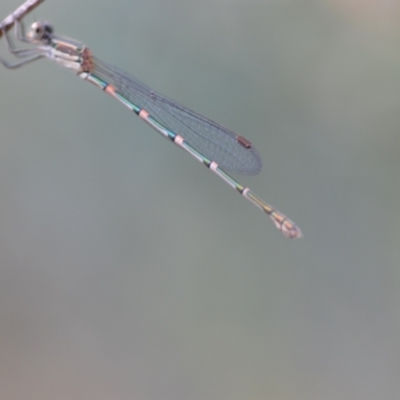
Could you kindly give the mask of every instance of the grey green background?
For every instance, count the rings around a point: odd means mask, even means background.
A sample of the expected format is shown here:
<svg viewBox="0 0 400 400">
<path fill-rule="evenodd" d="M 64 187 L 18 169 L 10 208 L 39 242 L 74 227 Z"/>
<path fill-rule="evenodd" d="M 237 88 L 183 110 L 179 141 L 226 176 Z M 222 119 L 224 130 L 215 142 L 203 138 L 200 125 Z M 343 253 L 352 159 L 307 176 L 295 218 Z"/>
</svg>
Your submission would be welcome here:
<svg viewBox="0 0 400 400">
<path fill-rule="evenodd" d="M 238 179 L 295 220 L 305 232 L 303 240 L 287 241 L 267 218 L 186 154 L 164 140 L 115 101 L 49 61 L 41 61 L 18 71 L 0 70 L 0 399 L 231 399 L 350 399 L 400 399 L 400 8 L 397 2 L 292 0 L 282 1 L 223 0 L 47 1 L 26 20 L 43 19 L 51 21 L 59 33 L 84 41 L 98 57 L 125 69 L 159 91 L 251 139 L 264 159 L 264 170 L 259 176 Z M 0 13 L 3 18 L 20 4 L 18 0 L 1 0 Z"/>
</svg>

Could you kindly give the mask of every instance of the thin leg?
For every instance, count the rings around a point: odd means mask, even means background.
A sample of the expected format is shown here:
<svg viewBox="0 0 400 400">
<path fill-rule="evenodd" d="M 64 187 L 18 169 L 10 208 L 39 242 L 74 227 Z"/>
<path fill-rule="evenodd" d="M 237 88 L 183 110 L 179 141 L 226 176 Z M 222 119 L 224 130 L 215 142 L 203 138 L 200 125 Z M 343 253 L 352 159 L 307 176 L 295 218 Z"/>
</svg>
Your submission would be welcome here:
<svg viewBox="0 0 400 400">
<path fill-rule="evenodd" d="M 25 57 L 29 54 L 29 50 L 37 50 L 35 49 L 16 49 L 15 45 L 9 35 L 7 31 L 3 28 L 2 31 L 3 36 L 5 39 L 8 51 L 13 54 L 17 57 Z M 25 42 L 28 40 L 25 37 L 21 36 L 23 31 L 21 29 L 21 25 L 20 23 L 16 21 L 15 26 L 15 36 L 16 36 L 18 40 Z"/>
<path fill-rule="evenodd" d="M 13 64 L 7 62 L 7 61 L 0 57 L 0 63 L 5 67 L 9 69 L 13 69 L 21 67 L 27 64 L 37 60 L 45 56 L 42 54 L 36 54 L 34 57 L 23 60 Z M 36 50 L 34 49 L 33 49 L 31 50 Z"/>
<path fill-rule="evenodd" d="M 23 22 L 18 20 L 16 22 L 15 20 L 14 34 L 18 40 L 22 42 L 29 43 L 29 39 L 26 37 L 25 32 L 25 26 Z"/>
</svg>

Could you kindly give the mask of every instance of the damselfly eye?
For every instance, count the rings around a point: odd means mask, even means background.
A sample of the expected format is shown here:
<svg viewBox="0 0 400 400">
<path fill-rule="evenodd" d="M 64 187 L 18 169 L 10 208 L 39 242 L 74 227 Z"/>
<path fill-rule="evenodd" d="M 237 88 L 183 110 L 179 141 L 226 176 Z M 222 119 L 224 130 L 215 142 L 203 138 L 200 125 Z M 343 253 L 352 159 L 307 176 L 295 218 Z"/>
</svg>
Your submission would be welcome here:
<svg viewBox="0 0 400 400">
<path fill-rule="evenodd" d="M 42 27 L 41 26 L 37 26 L 35 30 L 36 35 L 37 34 L 41 34 L 42 32 Z"/>
<path fill-rule="evenodd" d="M 53 33 L 53 29 L 52 25 L 48 24 L 45 24 L 44 26 L 44 30 L 46 33 L 47 34 L 51 34 Z"/>
<path fill-rule="evenodd" d="M 49 23 L 43 22 L 36 22 L 32 24 L 30 36 L 33 40 L 42 41 L 40 42 L 49 40 L 52 36 L 53 32 L 53 27 Z"/>
<path fill-rule="evenodd" d="M 43 24 L 39 22 L 36 22 L 32 24 L 31 28 L 31 32 L 34 34 L 35 38 L 39 38 L 41 37 L 43 33 L 43 29 L 44 25 Z"/>
</svg>

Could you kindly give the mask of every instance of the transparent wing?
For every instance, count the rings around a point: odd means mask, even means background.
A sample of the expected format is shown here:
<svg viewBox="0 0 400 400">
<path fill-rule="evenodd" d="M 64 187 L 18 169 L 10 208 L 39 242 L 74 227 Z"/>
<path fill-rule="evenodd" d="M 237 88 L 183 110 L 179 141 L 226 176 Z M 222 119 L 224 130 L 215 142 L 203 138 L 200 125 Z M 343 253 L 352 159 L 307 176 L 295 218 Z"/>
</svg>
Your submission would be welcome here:
<svg viewBox="0 0 400 400">
<path fill-rule="evenodd" d="M 154 91 L 140 81 L 114 66 L 109 65 L 95 58 L 92 73 L 114 86 L 120 94 L 135 105 L 148 111 L 152 117 L 169 130 L 183 137 L 186 142 L 207 158 L 217 162 L 222 168 L 232 172 L 248 175 L 256 175 L 261 171 L 262 161 L 256 149 L 245 139 L 245 145 L 239 140 L 236 133 L 208 119 Z"/>
</svg>

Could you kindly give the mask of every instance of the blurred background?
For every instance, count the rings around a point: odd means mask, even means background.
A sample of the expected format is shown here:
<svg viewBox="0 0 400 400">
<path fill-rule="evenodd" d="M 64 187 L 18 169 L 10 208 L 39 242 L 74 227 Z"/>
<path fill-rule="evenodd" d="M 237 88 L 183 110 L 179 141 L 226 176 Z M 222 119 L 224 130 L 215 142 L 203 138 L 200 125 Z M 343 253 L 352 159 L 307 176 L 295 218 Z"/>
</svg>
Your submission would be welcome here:
<svg viewBox="0 0 400 400">
<path fill-rule="evenodd" d="M 286 240 L 266 216 L 181 150 L 173 146 L 110 97 L 45 59 L 16 71 L 0 68 L 0 399 L 175 399 L 325 399 L 400 399 L 400 72 L 400 3 L 396 1 L 314 0 L 225 0 L 47 1 L 26 18 L 27 25 L 37 19 L 52 21 L 57 32 L 85 42 L 99 58 L 130 72 L 157 90 L 250 139 L 263 157 L 264 171 L 256 177 L 237 178 L 298 223 L 305 235 L 301 240 Z M 1 0 L 1 19 L 21 4 L 22 0 Z M 1 40 L 1 55 L 11 60 Z"/>
</svg>

